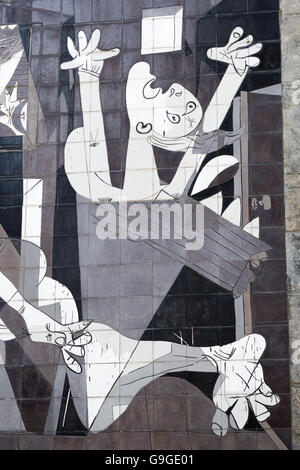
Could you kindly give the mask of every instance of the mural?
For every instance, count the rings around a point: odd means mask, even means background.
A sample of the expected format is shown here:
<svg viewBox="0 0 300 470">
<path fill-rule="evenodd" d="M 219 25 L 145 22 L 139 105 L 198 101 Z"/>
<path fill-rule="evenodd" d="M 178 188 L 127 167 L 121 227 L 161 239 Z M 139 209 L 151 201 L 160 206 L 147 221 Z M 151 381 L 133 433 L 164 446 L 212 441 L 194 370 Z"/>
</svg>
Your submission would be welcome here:
<svg viewBox="0 0 300 470">
<path fill-rule="evenodd" d="M 114 8 L 99 0 L 91 9 L 76 1 L 64 6 L 33 0 L 30 8 L 25 6 L 21 25 L 14 5 L 8 7 L 0 32 L 0 225 L 0 347 L 0 430 L 8 434 L 29 432 L 48 435 L 101 436 L 129 432 L 126 448 L 226 448 L 226 444 L 240 449 L 240 436 L 247 435 L 254 448 L 285 448 L 290 446 L 287 333 L 282 182 L 280 52 L 277 2 L 239 2 L 228 0 L 212 2 L 175 1 L 171 2 L 113 2 Z M 179 447 L 175 435 L 182 430 Z M 123 448 L 114 441 L 109 448 Z M 140 428 L 141 415 L 147 423 Z M 163 440 L 168 430 L 170 443 Z"/>
</svg>

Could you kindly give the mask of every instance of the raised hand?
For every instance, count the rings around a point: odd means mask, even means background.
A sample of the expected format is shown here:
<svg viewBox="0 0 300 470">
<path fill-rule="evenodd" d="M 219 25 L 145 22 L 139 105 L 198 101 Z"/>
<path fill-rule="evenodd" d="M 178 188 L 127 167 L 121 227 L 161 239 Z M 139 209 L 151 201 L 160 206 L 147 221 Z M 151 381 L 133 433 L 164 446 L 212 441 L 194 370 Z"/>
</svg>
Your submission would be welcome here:
<svg viewBox="0 0 300 470">
<path fill-rule="evenodd" d="M 95 29 L 92 34 L 89 42 L 87 42 L 87 38 L 84 32 L 80 31 L 78 34 L 78 50 L 76 47 L 71 37 L 68 37 L 67 45 L 69 53 L 73 59 L 72 60 L 61 64 L 61 70 L 68 70 L 78 68 L 80 72 L 87 73 L 94 76 L 99 77 L 103 67 L 104 61 L 119 54 L 120 50 L 117 48 L 106 51 L 97 48 L 101 35 L 100 29 Z"/>
<path fill-rule="evenodd" d="M 244 33 L 243 29 L 241 27 L 237 27 L 232 32 L 228 44 L 224 47 L 220 47 L 212 48 L 207 51 L 207 55 L 210 59 L 233 65 L 236 72 L 241 76 L 244 74 L 249 67 L 256 67 L 260 64 L 260 59 L 253 56 L 262 50 L 262 44 L 260 43 L 253 44 L 253 36 L 250 35 L 243 39 L 241 39 Z"/>
<path fill-rule="evenodd" d="M 202 348 L 205 355 L 216 367 L 220 375 L 214 388 L 213 396 L 213 400 L 216 406 L 216 412 L 213 419 L 212 426 L 213 432 L 220 436 L 224 436 L 227 432 L 229 424 L 235 429 L 242 430 L 248 421 L 250 407 L 253 411 L 259 423 L 269 419 L 270 413 L 267 407 L 277 405 L 280 400 L 265 383 L 264 378 L 263 370 L 259 361 L 265 349 L 266 345 L 264 338 L 256 334 L 252 334 L 234 343 L 220 347 Z"/>
</svg>

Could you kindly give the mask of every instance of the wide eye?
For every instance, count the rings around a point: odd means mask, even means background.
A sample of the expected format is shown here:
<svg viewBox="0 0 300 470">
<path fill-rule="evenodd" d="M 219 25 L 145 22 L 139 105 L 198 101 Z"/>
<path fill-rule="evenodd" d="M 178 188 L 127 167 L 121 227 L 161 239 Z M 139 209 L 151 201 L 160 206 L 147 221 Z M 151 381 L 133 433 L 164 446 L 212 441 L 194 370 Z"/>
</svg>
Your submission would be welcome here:
<svg viewBox="0 0 300 470">
<path fill-rule="evenodd" d="M 181 119 L 179 115 L 170 113 L 167 111 L 166 110 L 167 117 L 170 122 L 174 124 L 176 124 L 180 123 Z"/>
<path fill-rule="evenodd" d="M 186 106 L 186 110 L 184 114 L 182 115 L 187 115 L 194 111 L 196 108 L 196 103 L 192 101 L 191 101 L 189 102 L 188 102 Z"/>
</svg>

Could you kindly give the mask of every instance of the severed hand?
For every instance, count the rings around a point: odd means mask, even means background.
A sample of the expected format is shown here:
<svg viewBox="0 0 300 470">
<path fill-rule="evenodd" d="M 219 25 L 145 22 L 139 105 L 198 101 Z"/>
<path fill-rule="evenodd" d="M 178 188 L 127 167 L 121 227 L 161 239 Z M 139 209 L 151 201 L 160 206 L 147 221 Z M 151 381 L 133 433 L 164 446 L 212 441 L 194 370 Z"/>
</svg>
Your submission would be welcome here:
<svg viewBox="0 0 300 470">
<path fill-rule="evenodd" d="M 207 54 L 208 58 L 221 62 L 233 65 L 236 72 L 241 76 L 246 72 L 249 67 L 257 67 L 260 63 L 260 59 L 254 56 L 256 54 L 262 50 L 262 43 L 253 44 L 253 36 L 250 35 L 243 39 L 241 39 L 244 33 L 243 29 L 241 27 L 237 27 L 232 32 L 228 44 L 224 47 L 219 47 L 208 49 Z"/>
<path fill-rule="evenodd" d="M 213 400 L 216 407 L 216 412 L 213 418 L 212 427 L 213 432 L 219 436 L 223 436 L 227 433 L 229 422 L 231 427 L 237 430 L 242 430 L 248 421 L 250 407 L 258 421 L 262 422 L 268 419 L 270 415 L 268 408 L 278 404 L 280 400 L 265 383 L 263 371 L 262 367 L 259 361 L 265 349 L 266 345 L 264 338 L 256 334 L 252 334 L 234 343 L 222 347 L 202 348 L 205 355 L 217 368 L 220 375 L 215 385 L 213 395 Z"/>
<path fill-rule="evenodd" d="M 82 30 L 78 34 L 78 50 L 76 47 L 71 37 L 68 37 L 67 44 L 68 50 L 73 60 L 61 64 L 61 70 L 69 70 L 78 68 L 80 72 L 88 73 L 93 76 L 99 77 L 103 67 L 104 61 L 119 54 L 120 50 L 117 48 L 106 51 L 97 48 L 101 35 L 100 29 L 95 29 L 92 34 L 89 42 L 88 43 L 86 35 Z"/>
</svg>

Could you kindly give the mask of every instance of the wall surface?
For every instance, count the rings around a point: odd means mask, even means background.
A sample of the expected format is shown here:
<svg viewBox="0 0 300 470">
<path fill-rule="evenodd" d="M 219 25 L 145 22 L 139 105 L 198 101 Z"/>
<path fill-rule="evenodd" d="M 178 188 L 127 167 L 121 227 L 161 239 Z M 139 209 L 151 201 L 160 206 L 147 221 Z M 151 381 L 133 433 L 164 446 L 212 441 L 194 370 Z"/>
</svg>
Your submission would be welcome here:
<svg viewBox="0 0 300 470">
<path fill-rule="evenodd" d="M 295 130 L 300 100 L 297 58 L 299 2 L 268 0 L 13 0 L 0 3 L 0 322 L 0 449 L 256 449 L 299 449 L 299 300 L 297 249 L 299 244 L 297 136 Z"/>
<path fill-rule="evenodd" d="M 296 124 L 299 120 L 299 98 L 300 80 L 299 57 L 300 39 L 299 35 L 300 17 L 300 2 L 296 0 L 291 2 L 281 1 L 281 26 L 282 48 L 282 77 L 284 97 L 283 104 L 284 140 L 285 178 L 286 208 L 286 233 L 288 286 L 288 294 L 290 337 L 291 381 L 293 428 L 293 444 L 295 449 L 300 449 L 300 381 L 299 340 L 300 334 L 299 311 L 299 206 L 298 202 L 299 194 L 299 132 Z"/>
</svg>

